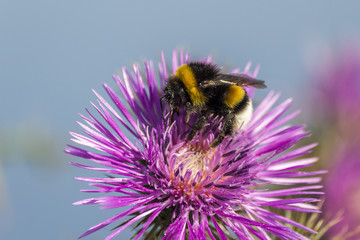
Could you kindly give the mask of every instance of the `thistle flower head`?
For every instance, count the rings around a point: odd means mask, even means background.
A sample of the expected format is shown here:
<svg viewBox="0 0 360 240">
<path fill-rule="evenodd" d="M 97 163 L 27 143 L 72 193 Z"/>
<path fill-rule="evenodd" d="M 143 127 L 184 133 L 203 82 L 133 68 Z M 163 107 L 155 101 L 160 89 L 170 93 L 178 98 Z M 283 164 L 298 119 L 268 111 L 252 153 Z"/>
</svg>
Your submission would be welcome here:
<svg viewBox="0 0 360 240">
<path fill-rule="evenodd" d="M 359 148 L 360 114 L 359 106 L 360 98 L 360 50 L 358 45 L 352 45 L 347 49 L 342 49 L 333 53 L 331 58 L 323 59 L 325 66 L 316 72 L 315 82 L 318 86 L 312 100 L 317 104 L 317 110 L 313 113 L 317 119 L 315 125 L 318 129 L 320 141 L 322 142 L 321 155 L 324 161 L 323 165 L 329 169 L 329 173 L 324 181 L 326 196 L 324 207 L 325 214 L 329 216 L 334 216 L 339 210 L 343 211 L 343 215 L 341 222 L 330 229 L 329 235 L 334 236 L 345 232 L 356 233 L 345 239 L 359 239 L 360 235 L 360 206 L 359 208 L 360 192 L 359 188 L 360 180 L 359 174 L 360 168 L 360 152 Z"/>
<path fill-rule="evenodd" d="M 169 73 L 163 56 L 156 72 L 152 62 L 145 62 L 145 75 L 140 74 L 139 66 L 133 65 L 133 73 L 123 67 L 123 77 L 113 76 L 121 92 L 124 101 L 107 85 L 103 85 L 114 106 L 97 93 L 98 104 L 92 104 L 101 117 L 102 122 L 87 110 L 88 116 L 80 115 L 86 124 L 79 123 L 84 129 L 85 135 L 71 133 L 74 142 L 90 148 L 90 151 L 70 145 L 66 152 L 91 161 L 105 167 L 95 167 L 74 163 L 73 165 L 86 169 L 103 172 L 111 176 L 102 178 L 76 178 L 87 182 L 96 189 L 84 191 L 102 193 L 106 195 L 76 202 L 75 205 L 98 204 L 108 208 L 130 207 L 126 210 L 90 228 L 81 238 L 112 224 L 116 226 L 115 230 L 105 239 L 112 239 L 128 227 L 136 224 L 138 231 L 134 234 L 134 238 L 157 239 L 269 239 L 272 234 L 282 239 L 307 239 L 290 228 L 288 224 L 310 232 L 316 232 L 270 210 L 274 208 L 306 212 L 318 212 L 317 208 L 309 203 L 319 201 L 314 195 L 321 194 L 318 175 L 324 171 L 310 172 L 297 171 L 312 164 L 318 160 L 314 158 L 300 158 L 312 149 L 315 144 L 297 148 L 291 148 L 295 143 L 309 134 L 303 126 L 288 126 L 288 121 L 297 115 L 299 111 L 285 115 L 291 104 L 291 99 L 274 106 L 280 95 L 272 92 L 258 105 L 248 126 L 231 137 L 226 138 L 217 148 L 209 148 L 221 127 L 221 119 L 214 117 L 209 119 L 208 123 L 188 144 L 185 139 L 191 128 L 184 121 L 184 111 L 174 116 L 174 122 L 169 122 L 169 109 L 161 100 L 162 90 L 170 74 L 174 73 L 180 65 L 189 62 L 190 56 L 180 51 L 180 56 L 174 51 L 172 63 L 172 72 Z M 255 78 L 258 69 L 250 73 L 250 63 L 242 72 Z M 249 95 L 252 96 L 253 89 L 247 89 Z"/>
<path fill-rule="evenodd" d="M 313 100 L 315 109 L 314 114 L 320 121 L 332 127 L 331 124 L 345 135 L 351 136 L 355 133 L 356 137 L 360 130 L 359 123 L 360 113 L 358 104 L 360 101 L 360 50 L 359 46 L 351 45 L 351 48 L 334 52 L 326 59 L 322 59 L 324 66 L 317 69 L 314 79 L 315 91 L 313 94 Z"/>
</svg>

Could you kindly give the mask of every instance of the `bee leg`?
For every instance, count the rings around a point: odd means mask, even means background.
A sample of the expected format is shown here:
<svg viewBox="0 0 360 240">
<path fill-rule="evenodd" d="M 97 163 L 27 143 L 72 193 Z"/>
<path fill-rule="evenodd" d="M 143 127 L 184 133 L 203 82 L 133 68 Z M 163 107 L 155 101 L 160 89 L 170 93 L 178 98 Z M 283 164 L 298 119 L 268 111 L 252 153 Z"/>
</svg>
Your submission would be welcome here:
<svg viewBox="0 0 360 240">
<path fill-rule="evenodd" d="M 195 122 L 193 126 L 191 126 L 191 130 L 192 129 L 187 138 L 187 141 L 185 142 L 188 142 L 192 140 L 198 131 L 202 129 L 208 120 L 209 115 L 210 115 L 209 113 L 204 111 L 205 112 L 200 113 L 200 115 Z"/>
<path fill-rule="evenodd" d="M 173 121 L 174 115 L 174 111 L 171 111 L 170 113 L 168 125 L 169 127 L 170 125 Z"/>
<path fill-rule="evenodd" d="M 164 96 L 163 95 L 160 99 L 160 103 L 162 118 L 163 122 L 168 125 L 168 124 L 165 119 L 164 115 L 163 100 Z"/>
<path fill-rule="evenodd" d="M 193 128 L 193 126 L 189 123 L 191 115 L 195 112 L 193 105 L 191 103 L 187 103 L 185 107 L 185 112 L 186 112 L 185 116 L 184 120 L 185 118 L 185 122 L 192 130 Z"/>
<path fill-rule="evenodd" d="M 213 148 L 214 148 L 221 144 L 225 137 L 230 136 L 232 135 L 233 131 L 235 118 L 235 114 L 233 113 L 229 113 L 225 118 L 224 120 L 222 129 L 219 135 L 220 136 L 217 136 L 211 144 L 210 147 Z"/>
<path fill-rule="evenodd" d="M 190 124 L 189 122 L 191 114 L 189 111 L 186 111 L 185 119 L 185 123 L 191 128 L 193 128 Z"/>
<path fill-rule="evenodd" d="M 185 106 L 185 111 L 186 113 L 185 118 L 185 122 L 188 123 L 190 119 L 190 117 L 194 112 L 194 108 L 192 104 L 188 102 L 187 102 Z"/>
<path fill-rule="evenodd" d="M 211 143 L 210 148 L 214 148 L 221 144 L 221 143 L 225 137 L 222 133 L 221 135 L 220 135 Z"/>
</svg>

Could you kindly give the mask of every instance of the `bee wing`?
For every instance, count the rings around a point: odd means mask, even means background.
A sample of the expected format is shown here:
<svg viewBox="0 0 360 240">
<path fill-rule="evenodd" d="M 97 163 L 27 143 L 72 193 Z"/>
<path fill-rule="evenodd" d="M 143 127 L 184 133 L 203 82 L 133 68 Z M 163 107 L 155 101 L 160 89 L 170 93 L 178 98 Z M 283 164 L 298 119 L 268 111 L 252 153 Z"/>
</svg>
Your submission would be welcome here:
<svg viewBox="0 0 360 240">
<path fill-rule="evenodd" d="M 249 86 L 251 86 L 257 88 L 265 88 L 267 87 L 264 82 L 265 81 L 256 79 L 244 74 L 221 74 L 212 82 L 226 83 L 234 85 Z"/>
</svg>

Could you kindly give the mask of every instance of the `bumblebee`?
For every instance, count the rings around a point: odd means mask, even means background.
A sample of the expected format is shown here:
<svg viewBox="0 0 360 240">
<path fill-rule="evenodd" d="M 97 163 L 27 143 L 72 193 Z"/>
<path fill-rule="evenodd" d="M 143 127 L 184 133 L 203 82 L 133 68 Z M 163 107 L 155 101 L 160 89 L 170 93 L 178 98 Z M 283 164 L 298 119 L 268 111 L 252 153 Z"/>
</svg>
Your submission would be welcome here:
<svg viewBox="0 0 360 240">
<path fill-rule="evenodd" d="M 191 126 L 192 130 L 187 137 L 187 142 L 191 140 L 197 132 L 204 128 L 210 116 L 219 116 L 222 120 L 223 124 L 220 133 L 212 143 L 210 147 L 215 147 L 219 145 L 225 137 L 232 136 L 236 131 L 244 128 L 249 122 L 252 116 L 253 109 L 251 100 L 248 95 L 243 86 L 251 86 L 257 88 L 266 88 L 264 81 L 255 79 L 243 74 L 223 74 L 217 66 L 209 63 L 197 62 L 190 62 L 179 67 L 176 71 L 174 75 L 170 76 L 165 86 L 163 98 L 170 108 L 170 121 L 172 121 L 173 115 L 175 113 L 179 114 L 180 110 L 185 109 L 185 122 L 189 123 L 190 116 L 197 113 L 195 123 Z"/>
</svg>

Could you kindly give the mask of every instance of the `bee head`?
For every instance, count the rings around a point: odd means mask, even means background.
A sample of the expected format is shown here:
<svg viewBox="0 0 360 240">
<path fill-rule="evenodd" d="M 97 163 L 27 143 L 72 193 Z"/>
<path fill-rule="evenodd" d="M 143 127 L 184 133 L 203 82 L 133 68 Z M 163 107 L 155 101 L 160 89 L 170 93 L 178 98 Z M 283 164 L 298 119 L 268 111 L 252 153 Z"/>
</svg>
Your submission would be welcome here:
<svg viewBox="0 0 360 240">
<path fill-rule="evenodd" d="M 164 89 L 164 100 L 165 100 L 167 104 L 169 104 L 171 110 L 177 112 L 186 104 L 188 98 L 186 90 L 183 84 L 177 77 L 173 76 L 169 78 L 167 83 Z"/>
</svg>

